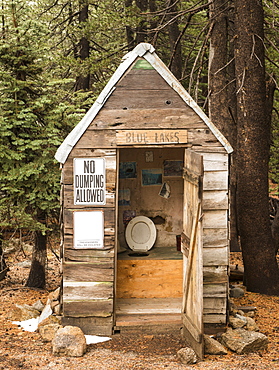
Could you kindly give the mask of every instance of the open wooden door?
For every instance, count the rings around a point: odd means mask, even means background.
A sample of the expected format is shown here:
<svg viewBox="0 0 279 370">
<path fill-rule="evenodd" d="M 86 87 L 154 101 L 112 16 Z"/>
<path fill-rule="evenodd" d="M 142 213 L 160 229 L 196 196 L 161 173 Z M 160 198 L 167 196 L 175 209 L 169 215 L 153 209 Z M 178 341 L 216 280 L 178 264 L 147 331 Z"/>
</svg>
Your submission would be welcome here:
<svg viewBox="0 0 279 370">
<path fill-rule="evenodd" d="M 203 356 L 203 277 L 202 232 L 202 190 L 203 168 L 203 157 L 195 152 L 188 149 L 185 152 L 185 158 L 183 175 L 184 181 L 184 196 L 183 219 L 182 247 L 183 257 L 183 305 L 182 309 L 183 333 L 188 343 L 202 360 Z"/>
</svg>

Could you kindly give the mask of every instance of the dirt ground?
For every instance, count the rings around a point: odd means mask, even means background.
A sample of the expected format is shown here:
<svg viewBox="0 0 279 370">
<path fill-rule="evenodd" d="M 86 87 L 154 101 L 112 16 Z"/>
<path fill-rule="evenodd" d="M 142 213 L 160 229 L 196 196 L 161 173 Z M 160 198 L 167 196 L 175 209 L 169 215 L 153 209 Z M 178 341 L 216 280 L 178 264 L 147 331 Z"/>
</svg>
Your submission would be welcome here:
<svg viewBox="0 0 279 370">
<path fill-rule="evenodd" d="M 47 284 L 47 290 L 38 290 L 26 288 L 24 284 L 28 276 L 29 268 L 21 264 L 30 261 L 30 253 L 25 256 L 20 250 L 7 255 L 7 260 L 10 270 L 5 280 L 0 281 L 1 300 L 0 313 L 0 370 L 17 369 L 47 370 L 52 369 L 58 370 L 62 369 L 79 370 L 123 370 L 134 369 L 141 370 L 154 369 L 158 370 L 163 369 L 191 369 L 242 370 L 279 369 L 279 297 L 267 296 L 247 292 L 243 298 L 233 300 L 237 306 L 246 305 L 257 307 L 255 318 L 261 332 L 268 336 L 269 344 L 267 352 L 244 355 L 229 354 L 224 356 L 205 356 L 204 361 L 191 366 L 181 364 L 175 355 L 179 349 L 185 347 L 183 340 L 176 335 L 169 333 L 164 335 L 154 334 L 116 334 L 110 341 L 89 346 L 85 355 L 79 358 L 67 357 L 57 357 L 52 354 L 51 343 L 43 342 L 38 333 L 25 332 L 8 320 L 9 312 L 14 308 L 15 304 L 33 304 L 39 299 L 45 304 L 49 293 L 59 286 L 60 279 L 58 262 L 51 252 L 48 257 Z M 233 262 L 241 263 L 241 256 L 236 253 L 232 255 Z"/>
</svg>

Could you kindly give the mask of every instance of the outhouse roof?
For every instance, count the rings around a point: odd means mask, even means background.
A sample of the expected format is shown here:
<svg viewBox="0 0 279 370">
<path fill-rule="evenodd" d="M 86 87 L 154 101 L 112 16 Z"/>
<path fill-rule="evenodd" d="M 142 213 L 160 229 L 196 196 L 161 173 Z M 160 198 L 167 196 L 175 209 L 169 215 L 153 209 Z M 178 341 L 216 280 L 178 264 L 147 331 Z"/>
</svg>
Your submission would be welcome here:
<svg viewBox="0 0 279 370">
<path fill-rule="evenodd" d="M 158 56 L 155 52 L 155 48 L 151 44 L 145 43 L 140 43 L 131 51 L 124 56 L 121 63 L 95 102 L 82 119 L 75 127 L 65 139 L 56 152 L 55 158 L 61 163 L 65 163 L 70 152 L 87 129 L 114 90 L 117 83 L 123 76 L 124 74 L 134 62 L 139 57 L 143 58 L 152 65 L 152 66 L 163 78 L 180 96 L 187 105 L 193 109 L 208 127 L 214 135 L 224 147 L 228 153 L 232 153 L 233 149 L 227 140 L 211 121 L 167 67 Z"/>
</svg>

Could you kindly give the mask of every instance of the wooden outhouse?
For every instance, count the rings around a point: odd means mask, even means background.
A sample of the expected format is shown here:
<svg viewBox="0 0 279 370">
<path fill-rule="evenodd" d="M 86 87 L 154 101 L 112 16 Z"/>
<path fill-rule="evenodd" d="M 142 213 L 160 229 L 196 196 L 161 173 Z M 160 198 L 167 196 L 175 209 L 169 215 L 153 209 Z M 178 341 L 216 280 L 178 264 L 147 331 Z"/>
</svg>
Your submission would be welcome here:
<svg viewBox="0 0 279 370">
<path fill-rule="evenodd" d="M 120 65 L 94 104 L 61 145 L 56 154 L 56 158 L 62 165 L 63 249 L 63 323 L 80 326 L 86 334 L 109 335 L 129 327 L 169 327 L 180 325 L 197 352 L 201 355 L 204 330 L 213 326 L 226 325 L 227 314 L 229 251 L 228 179 L 229 155 L 232 151 L 231 146 L 180 84 L 156 54 L 152 44 L 141 43 L 125 56 Z M 145 253 L 134 253 L 127 245 L 125 231 L 130 221 L 139 216 L 145 216 L 152 221 L 156 229 L 156 239 L 152 248 Z"/>
</svg>

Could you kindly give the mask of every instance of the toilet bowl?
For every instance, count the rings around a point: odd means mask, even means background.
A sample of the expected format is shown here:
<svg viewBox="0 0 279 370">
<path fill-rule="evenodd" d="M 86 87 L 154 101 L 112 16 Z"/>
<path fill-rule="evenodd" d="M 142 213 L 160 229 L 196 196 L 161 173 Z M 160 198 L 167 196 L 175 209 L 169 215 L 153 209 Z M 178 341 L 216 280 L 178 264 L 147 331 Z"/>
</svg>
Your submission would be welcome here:
<svg viewBox="0 0 279 370">
<path fill-rule="evenodd" d="M 125 235 L 126 241 L 129 247 L 132 251 L 139 252 L 145 252 L 151 249 L 155 242 L 156 238 L 156 228 L 154 224 L 148 217 L 142 216 L 137 216 L 132 219 L 128 224 L 125 231 Z"/>
</svg>

